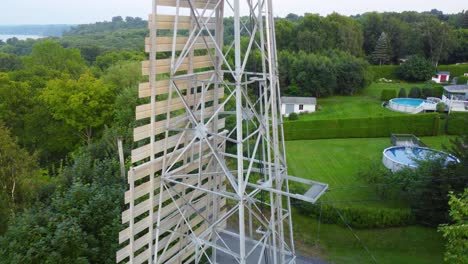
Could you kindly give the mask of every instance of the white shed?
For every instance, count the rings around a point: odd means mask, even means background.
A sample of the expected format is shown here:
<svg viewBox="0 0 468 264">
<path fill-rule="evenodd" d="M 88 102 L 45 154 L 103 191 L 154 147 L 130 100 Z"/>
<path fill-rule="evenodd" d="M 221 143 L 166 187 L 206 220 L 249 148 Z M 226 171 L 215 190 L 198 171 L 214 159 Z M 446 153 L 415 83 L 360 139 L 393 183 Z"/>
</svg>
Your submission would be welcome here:
<svg viewBox="0 0 468 264">
<path fill-rule="evenodd" d="M 437 83 L 444 83 L 449 81 L 450 79 L 450 72 L 439 72 L 432 78 L 432 82 L 433 81 Z"/>
<path fill-rule="evenodd" d="M 282 97 L 281 100 L 282 105 L 281 106 L 281 111 L 282 115 L 289 116 L 289 114 L 293 113 L 297 113 L 297 114 L 305 112 L 315 112 L 316 110 L 317 101 L 315 97 Z"/>
</svg>

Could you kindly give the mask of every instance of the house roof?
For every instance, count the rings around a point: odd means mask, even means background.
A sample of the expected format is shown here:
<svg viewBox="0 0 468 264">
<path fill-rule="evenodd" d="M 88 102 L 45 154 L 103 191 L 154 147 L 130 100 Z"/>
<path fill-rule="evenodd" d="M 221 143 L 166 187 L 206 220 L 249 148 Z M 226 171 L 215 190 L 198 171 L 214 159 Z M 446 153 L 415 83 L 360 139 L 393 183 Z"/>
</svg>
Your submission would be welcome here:
<svg viewBox="0 0 468 264">
<path fill-rule="evenodd" d="M 312 105 L 316 105 L 317 101 L 318 100 L 314 97 L 281 97 L 281 99 L 282 103 L 289 104 L 303 104 Z"/>
<path fill-rule="evenodd" d="M 444 90 L 450 93 L 468 93 L 468 85 L 452 85 L 448 86 L 444 86 Z"/>
<path fill-rule="evenodd" d="M 439 75 L 450 75 L 450 72 L 445 71 L 441 71 L 441 72 L 436 73 Z"/>
</svg>

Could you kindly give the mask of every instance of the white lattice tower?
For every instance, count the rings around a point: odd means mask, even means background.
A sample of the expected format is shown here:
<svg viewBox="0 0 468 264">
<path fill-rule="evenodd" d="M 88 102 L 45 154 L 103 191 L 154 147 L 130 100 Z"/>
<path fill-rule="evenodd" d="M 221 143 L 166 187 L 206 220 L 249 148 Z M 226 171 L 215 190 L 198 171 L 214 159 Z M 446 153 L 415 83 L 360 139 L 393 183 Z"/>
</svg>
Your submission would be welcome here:
<svg viewBox="0 0 468 264">
<path fill-rule="evenodd" d="M 118 235 L 122 247 L 117 253 L 117 262 L 148 263 L 295 263 L 290 197 L 313 202 L 327 189 L 325 185 L 288 176 L 287 172 L 280 105 L 274 23 L 271 0 L 153 0 L 153 13 L 149 18 L 150 37 L 146 39 L 146 50 L 150 54 L 149 61 L 143 62 L 143 73 L 150 78 L 139 86 L 139 96 L 146 102 L 136 108 L 136 119 L 142 124 L 134 130 L 134 139 L 141 147 L 132 151 L 133 168 L 128 173 L 129 190 L 125 194 L 125 202 L 129 208 L 122 213 L 122 221 L 127 227 Z M 234 30 L 234 41 L 224 46 L 224 13 L 235 15 L 233 19 L 226 20 Z M 313 186 L 305 195 L 291 194 L 287 183 L 292 180 Z M 240 17 L 241 10 L 245 10 L 248 16 Z"/>
</svg>

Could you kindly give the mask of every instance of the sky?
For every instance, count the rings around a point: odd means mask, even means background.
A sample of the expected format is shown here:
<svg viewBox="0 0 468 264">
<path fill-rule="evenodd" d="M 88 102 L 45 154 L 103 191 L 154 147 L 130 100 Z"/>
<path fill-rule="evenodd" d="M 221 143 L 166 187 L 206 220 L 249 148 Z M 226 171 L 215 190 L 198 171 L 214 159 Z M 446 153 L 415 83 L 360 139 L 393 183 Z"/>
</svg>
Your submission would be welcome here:
<svg viewBox="0 0 468 264">
<path fill-rule="evenodd" d="M 114 16 L 136 16 L 146 18 L 151 9 L 151 0 L 0 0 L 0 25 L 45 24 L 78 24 L 93 23 L 99 21 L 109 20 Z M 274 4 L 274 11 L 276 16 L 284 16 L 290 13 L 302 14 L 306 13 L 317 13 L 322 15 L 326 15 L 335 12 L 346 15 L 353 15 L 371 11 L 427 11 L 435 8 L 446 13 L 458 13 L 464 9 L 468 9 L 468 1 L 464 0 L 357 0 L 353 1 L 349 0 L 273 0 Z"/>
</svg>

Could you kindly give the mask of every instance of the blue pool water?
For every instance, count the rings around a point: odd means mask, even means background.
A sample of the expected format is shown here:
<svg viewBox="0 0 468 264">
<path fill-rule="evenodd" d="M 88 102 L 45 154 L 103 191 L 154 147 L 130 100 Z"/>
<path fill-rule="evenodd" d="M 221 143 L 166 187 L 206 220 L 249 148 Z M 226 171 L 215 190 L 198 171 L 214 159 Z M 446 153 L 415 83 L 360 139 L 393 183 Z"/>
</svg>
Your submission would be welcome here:
<svg viewBox="0 0 468 264">
<path fill-rule="evenodd" d="M 412 106 L 416 107 L 420 105 L 426 101 L 422 99 L 406 98 L 395 98 L 397 99 L 392 99 L 391 101 L 397 104 Z"/>
<path fill-rule="evenodd" d="M 451 155 L 441 152 L 426 148 L 414 147 L 393 147 L 385 150 L 384 154 L 389 158 L 395 162 L 409 166 L 413 166 L 413 167 L 417 166 L 417 160 L 423 160 L 431 158 L 437 158 L 446 156 L 447 163 L 452 162 L 459 162 L 457 158 Z"/>
</svg>

